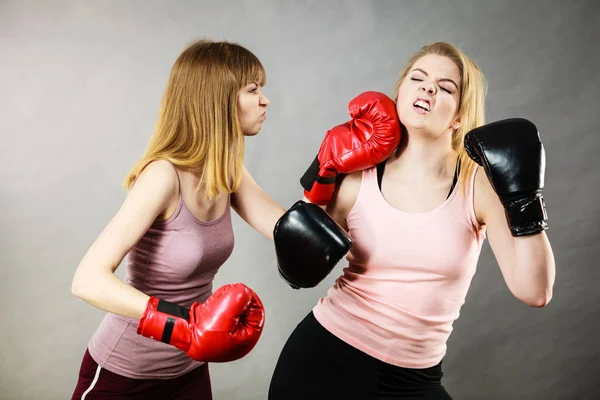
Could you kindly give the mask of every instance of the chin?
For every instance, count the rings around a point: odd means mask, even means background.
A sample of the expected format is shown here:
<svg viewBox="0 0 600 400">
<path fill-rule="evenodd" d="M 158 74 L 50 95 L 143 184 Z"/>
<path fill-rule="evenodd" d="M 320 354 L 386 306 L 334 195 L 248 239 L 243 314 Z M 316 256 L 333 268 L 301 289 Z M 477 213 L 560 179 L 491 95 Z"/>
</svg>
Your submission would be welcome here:
<svg viewBox="0 0 600 400">
<path fill-rule="evenodd" d="M 256 136 L 260 132 L 260 128 L 257 129 L 249 130 L 244 131 L 244 136 Z"/>
<path fill-rule="evenodd" d="M 262 120 L 260 123 L 259 121 L 256 125 L 248 127 L 245 129 L 243 129 L 244 135 L 247 136 L 254 136 L 258 134 L 262 128 Z"/>
<path fill-rule="evenodd" d="M 403 126 L 410 130 L 420 130 L 427 129 L 427 124 L 422 119 L 418 118 L 410 117 L 401 119 L 401 122 Z"/>
</svg>

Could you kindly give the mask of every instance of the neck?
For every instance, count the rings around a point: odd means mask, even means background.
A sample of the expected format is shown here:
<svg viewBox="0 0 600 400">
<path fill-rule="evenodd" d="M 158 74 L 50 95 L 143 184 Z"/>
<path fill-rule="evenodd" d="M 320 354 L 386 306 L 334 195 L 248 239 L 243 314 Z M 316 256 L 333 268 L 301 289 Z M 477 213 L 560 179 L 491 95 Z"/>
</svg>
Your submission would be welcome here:
<svg viewBox="0 0 600 400">
<path fill-rule="evenodd" d="M 418 134 L 411 136 L 409 132 L 404 143 L 389 160 L 392 167 L 405 181 L 420 185 L 427 182 L 435 182 L 444 181 L 453 176 L 456 166 L 458 154 L 451 148 L 451 134 L 443 135 L 434 139 Z"/>
</svg>

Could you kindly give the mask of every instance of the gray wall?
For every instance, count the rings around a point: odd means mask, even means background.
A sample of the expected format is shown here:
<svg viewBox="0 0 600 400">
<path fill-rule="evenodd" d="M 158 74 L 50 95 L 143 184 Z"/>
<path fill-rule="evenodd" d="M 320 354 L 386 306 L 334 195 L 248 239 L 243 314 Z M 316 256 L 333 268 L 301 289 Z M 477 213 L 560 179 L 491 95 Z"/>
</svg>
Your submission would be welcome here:
<svg viewBox="0 0 600 400">
<path fill-rule="evenodd" d="M 442 39 L 459 45 L 480 64 L 489 79 L 488 121 L 520 115 L 537 122 L 547 151 L 546 199 L 558 273 L 553 301 L 544 309 L 531 309 L 510 296 L 486 242 L 474 281 L 452 335 L 445 363 L 445 386 L 458 399 L 600 399 L 598 314 L 600 270 L 596 245 L 599 241 L 597 188 L 599 164 L 598 70 L 599 4 L 593 1 L 299 1 L 280 4 L 276 1 L 25 1 L 0 1 L 0 180 L 0 294 L 0 399 L 68 399 L 75 383 L 82 354 L 103 313 L 70 296 L 70 283 L 78 262 L 125 197 L 118 184 L 147 143 L 171 65 L 188 41 L 201 36 L 242 42 L 261 58 L 269 74 L 265 91 L 273 104 L 260 136 L 248 139 L 246 165 L 262 187 L 284 206 L 289 206 L 302 195 L 298 178 L 312 160 L 327 127 L 347 120 L 346 103 L 355 95 L 368 89 L 389 92 L 406 58 L 423 44 Z M 278 354 L 290 332 L 341 272 L 343 261 L 326 281 L 313 290 L 293 291 L 278 277 L 272 244 L 235 217 L 236 251 L 217 275 L 217 285 L 241 280 L 257 290 L 267 308 L 266 331 L 251 355 L 235 363 L 210 365 L 216 399 L 264 399 Z"/>
</svg>

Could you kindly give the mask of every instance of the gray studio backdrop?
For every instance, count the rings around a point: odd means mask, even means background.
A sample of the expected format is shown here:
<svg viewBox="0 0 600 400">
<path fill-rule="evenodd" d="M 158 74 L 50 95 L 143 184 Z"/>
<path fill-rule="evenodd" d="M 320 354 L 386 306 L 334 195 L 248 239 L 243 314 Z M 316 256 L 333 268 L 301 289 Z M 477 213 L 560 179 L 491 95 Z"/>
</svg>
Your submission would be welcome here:
<svg viewBox="0 0 600 400">
<path fill-rule="evenodd" d="M 159 104 L 172 63 L 187 43 L 198 37 L 239 41 L 257 54 L 267 69 L 268 83 L 264 90 L 272 102 L 261 135 L 248 139 L 246 165 L 260 185 L 286 208 L 302 195 L 298 179 L 312 160 L 327 128 L 347 120 L 347 101 L 364 90 L 379 90 L 388 94 L 407 56 L 429 41 L 444 40 L 457 44 L 480 64 L 489 79 L 488 121 L 517 116 L 532 119 L 538 126 L 547 151 L 546 198 L 550 228 L 548 233 L 555 252 L 558 271 L 553 301 L 544 309 L 533 309 L 510 296 L 487 244 L 483 248 L 478 270 L 449 342 L 443 381 L 455 399 L 600 399 L 598 313 L 600 269 L 598 259 L 598 182 L 600 139 L 598 109 L 599 89 L 597 40 L 600 35 L 598 1 L 294 1 L 31 1 L 5 0 L 0 2 L 0 210 L 0 347 L 0 397 L 4 399 L 69 399 L 85 348 L 104 313 L 71 296 L 70 285 L 76 265 L 125 198 L 119 182 L 144 149 L 156 119 Z M 236 248 L 217 276 L 215 286 L 242 280 L 261 295 L 267 314 L 265 333 L 253 353 L 238 362 L 210 365 L 216 400 L 265 399 L 272 371 L 287 336 L 332 284 L 347 262 L 342 261 L 324 283 L 311 290 L 293 291 L 278 276 L 272 242 L 259 235 L 235 215 Z"/>
</svg>

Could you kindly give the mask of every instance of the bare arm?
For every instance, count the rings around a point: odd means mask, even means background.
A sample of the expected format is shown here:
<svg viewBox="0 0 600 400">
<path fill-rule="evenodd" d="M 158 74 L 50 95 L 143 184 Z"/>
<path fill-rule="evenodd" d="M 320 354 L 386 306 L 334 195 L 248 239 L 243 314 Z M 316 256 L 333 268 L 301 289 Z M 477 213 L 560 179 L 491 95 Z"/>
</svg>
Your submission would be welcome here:
<svg viewBox="0 0 600 400">
<path fill-rule="evenodd" d="M 361 182 L 362 174 L 362 170 L 351 174 L 341 176 L 332 199 L 327 206 L 326 210 L 331 217 L 343 228 L 347 231 L 349 230 L 347 223 L 347 217 L 355 202 L 357 197 Z"/>
<path fill-rule="evenodd" d="M 358 171 L 350 174 L 343 174 L 339 175 L 333 195 L 329 203 L 325 205 L 318 205 L 332 217 L 337 224 L 347 231 L 349 230 L 346 219 L 356 200 L 361 183 L 362 171 Z M 301 199 L 307 203 L 311 203 L 311 201 L 305 196 Z"/>
<path fill-rule="evenodd" d="M 102 310 L 127 317 L 140 318 L 144 313 L 149 296 L 124 283 L 114 273 L 125 256 L 144 234 L 154 221 L 167 207 L 169 203 L 177 193 L 177 179 L 172 166 L 165 161 L 156 161 L 147 166 L 129 192 L 121 207 L 91 246 L 81 261 L 75 273 L 72 283 L 72 294 L 79 298 Z"/>
<path fill-rule="evenodd" d="M 519 237 L 513 237 L 508 226 L 503 206 L 491 185 L 483 169 L 479 167 L 475 181 L 475 211 L 480 222 L 486 225 L 487 234 L 490 246 L 501 270 L 502 274 L 509 289 L 516 298 L 533 307 L 544 307 L 551 300 L 555 278 L 555 261 L 551 246 L 545 232 Z"/>
<path fill-rule="evenodd" d="M 285 209 L 270 197 L 255 181 L 244 166 L 243 174 L 240 186 L 236 192 L 232 195 L 232 206 L 239 216 L 251 226 L 266 237 L 273 240 L 273 230 L 276 223 L 281 217 L 285 213 Z"/>
</svg>

